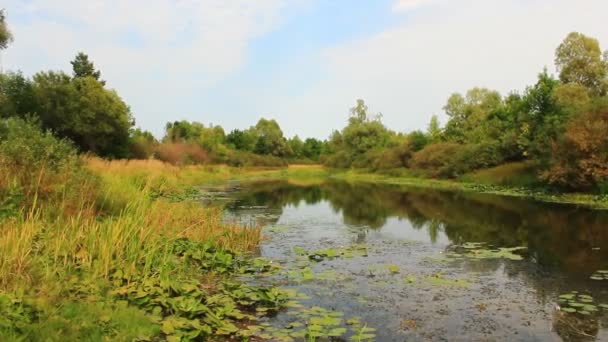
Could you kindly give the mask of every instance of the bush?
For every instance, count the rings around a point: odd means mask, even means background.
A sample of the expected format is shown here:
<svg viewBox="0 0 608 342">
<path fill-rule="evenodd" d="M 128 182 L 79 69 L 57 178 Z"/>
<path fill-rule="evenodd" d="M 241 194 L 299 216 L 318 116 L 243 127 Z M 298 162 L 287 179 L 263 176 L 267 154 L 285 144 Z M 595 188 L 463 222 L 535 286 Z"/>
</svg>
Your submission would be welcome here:
<svg viewBox="0 0 608 342">
<path fill-rule="evenodd" d="M 353 162 L 350 154 L 347 151 L 342 150 L 330 155 L 326 155 L 322 156 L 321 161 L 324 165 L 335 168 L 350 168 Z"/>
<path fill-rule="evenodd" d="M 541 177 L 550 183 L 568 189 L 581 189 L 585 190 L 598 189 L 608 182 L 608 111 L 592 112 L 577 116 L 567 125 L 565 133 L 560 140 L 552 144 L 552 153 L 548 169 L 542 173 Z"/>
<path fill-rule="evenodd" d="M 226 155 L 222 161 L 231 166 L 239 167 L 244 166 L 276 167 L 283 167 L 288 165 L 287 161 L 281 158 L 270 155 L 260 155 L 249 152 L 243 151 L 233 150 L 226 153 Z"/>
<path fill-rule="evenodd" d="M 191 143 L 171 142 L 173 143 L 164 143 L 157 146 L 155 150 L 155 155 L 157 159 L 175 165 L 205 164 L 209 162 L 210 160 L 208 153 L 199 144 Z"/>
<path fill-rule="evenodd" d="M 414 154 L 412 161 L 412 167 L 429 171 L 429 175 L 433 177 L 441 177 L 454 178 L 474 170 L 496 166 L 504 161 L 500 148 L 499 143 L 484 143 L 463 145 L 452 143 L 436 143 L 428 146 Z"/>
<path fill-rule="evenodd" d="M 429 175 L 433 177 L 454 177 L 451 173 L 451 168 L 454 164 L 455 157 L 462 147 L 462 145 L 454 143 L 438 143 L 429 145 L 414 154 L 411 161 L 411 167 L 418 169 L 427 170 Z"/>
<path fill-rule="evenodd" d="M 49 132 L 43 132 L 36 123 L 16 118 L 0 120 L 0 175 L 0 204 L 10 202 L 14 204 L 15 198 L 19 197 L 19 206 L 24 207 L 47 200 L 54 205 L 82 206 L 95 201 L 91 198 L 95 192 L 88 188 L 96 183 L 93 179 L 84 169 L 81 161 L 73 144 L 67 140 L 57 138 Z M 79 191 L 70 191 L 78 187 L 83 189 Z M 70 199 L 69 195 L 79 197 Z"/>
</svg>

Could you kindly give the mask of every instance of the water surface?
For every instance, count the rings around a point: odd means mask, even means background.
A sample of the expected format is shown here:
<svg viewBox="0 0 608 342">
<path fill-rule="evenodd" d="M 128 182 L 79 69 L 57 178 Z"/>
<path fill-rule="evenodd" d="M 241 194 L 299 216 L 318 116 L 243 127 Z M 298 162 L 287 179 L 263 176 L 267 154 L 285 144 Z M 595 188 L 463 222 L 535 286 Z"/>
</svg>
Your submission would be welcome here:
<svg viewBox="0 0 608 342">
<path fill-rule="evenodd" d="M 400 187 L 391 185 L 329 181 L 320 184 L 302 185 L 279 180 L 241 184 L 226 206 L 227 218 L 265 226 L 266 239 L 259 248 L 261 256 L 274 260 L 286 268 L 281 274 L 265 281 L 296 289 L 309 297 L 301 303 L 307 307 L 317 306 L 344 314 L 344 322 L 349 317 L 357 317 L 368 326 L 377 328 L 375 339 L 379 341 L 504 341 L 564 341 L 608 340 L 608 311 L 600 306 L 608 301 L 608 280 L 589 279 L 599 270 L 608 270 L 608 212 L 586 209 L 574 206 L 549 204 L 507 197 Z M 592 297 L 589 303 L 597 309 L 583 314 L 564 312 L 559 296 L 572 292 Z M 322 249 L 345 250 L 353 246 L 364 247 L 367 253 L 332 258 L 320 257 L 316 260 L 297 254 L 302 248 L 311 254 Z M 286 310 L 267 322 L 281 329 L 298 320 L 298 315 Z M 485 249 L 520 247 L 504 257 L 497 255 L 484 256 Z M 304 268 L 315 276 L 294 276 Z M 343 337 L 347 340 L 353 332 L 349 330 Z"/>
</svg>

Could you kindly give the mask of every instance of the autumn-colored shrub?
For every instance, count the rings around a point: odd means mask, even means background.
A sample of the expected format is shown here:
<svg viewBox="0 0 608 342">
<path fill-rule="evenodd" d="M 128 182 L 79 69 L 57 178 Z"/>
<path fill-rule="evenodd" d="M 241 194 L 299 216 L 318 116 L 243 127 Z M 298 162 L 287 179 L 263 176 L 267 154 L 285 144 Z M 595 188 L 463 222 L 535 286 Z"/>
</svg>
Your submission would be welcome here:
<svg viewBox="0 0 608 342">
<path fill-rule="evenodd" d="M 433 177 L 451 177 L 456 176 L 450 173 L 450 170 L 454 163 L 457 154 L 462 147 L 462 145 L 454 143 L 438 143 L 429 145 L 414 154 L 411 161 L 411 167 L 417 169 L 422 169 L 428 171 L 428 174 Z"/>
<path fill-rule="evenodd" d="M 203 164 L 208 163 L 210 160 L 208 152 L 203 149 L 200 145 L 193 143 L 172 142 L 170 143 L 164 143 L 157 146 L 155 150 L 155 155 L 157 159 L 175 165 L 180 165 Z"/>
<path fill-rule="evenodd" d="M 60 206 L 63 211 L 69 211 L 78 207 L 82 208 L 91 204 L 95 195 L 96 179 L 85 170 L 74 146 L 70 141 L 53 136 L 50 132 L 43 131 L 36 123 L 16 118 L 0 120 L 0 176 L 0 217 L 10 209 L 14 212 L 24 208 L 29 210 L 33 206 L 51 204 L 59 211 Z"/>
<path fill-rule="evenodd" d="M 256 154 L 249 152 L 243 151 L 233 150 L 228 152 L 227 152 L 225 156 L 217 162 L 224 163 L 230 166 L 234 166 L 238 167 L 245 166 L 276 167 L 281 167 L 289 165 L 286 160 L 275 156 L 269 155 L 262 155 Z"/>
<path fill-rule="evenodd" d="M 589 112 L 575 117 L 568 124 L 565 132 L 560 140 L 553 142 L 551 158 L 548 169 L 541 176 L 550 183 L 568 189 L 577 189 L 588 190 L 600 187 L 608 181 L 608 111 L 604 110 L 599 112 Z"/>
</svg>

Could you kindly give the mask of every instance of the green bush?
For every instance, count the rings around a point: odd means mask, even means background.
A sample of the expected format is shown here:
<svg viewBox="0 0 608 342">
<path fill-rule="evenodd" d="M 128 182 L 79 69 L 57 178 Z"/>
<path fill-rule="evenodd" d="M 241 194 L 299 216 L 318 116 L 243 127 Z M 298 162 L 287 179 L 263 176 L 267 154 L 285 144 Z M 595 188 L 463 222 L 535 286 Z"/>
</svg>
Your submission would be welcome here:
<svg viewBox="0 0 608 342">
<path fill-rule="evenodd" d="M 243 166 L 274 167 L 283 167 L 288 165 L 287 161 L 284 159 L 270 155 L 260 155 L 244 151 L 232 150 L 227 152 L 223 159 L 218 161 L 225 163 L 230 166 L 240 167 Z"/>
<path fill-rule="evenodd" d="M 414 154 L 411 161 L 411 167 L 428 171 L 428 174 L 433 177 L 455 177 L 451 172 L 451 168 L 453 167 L 456 155 L 462 147 L 462 145 L 454 143 L 438 143 L 429 145 Z"/>
<path fill-rule="evenodd" d="M 439 177 L 454 178 L 474 170 L 496 166 L 504 161 L 499 144 L 495 143 L 484 143 L 463 145 L 454 143 L 439 143 L 430 145 L 413 155 L 411 166 L 414 168 L 426 170 L 431 177 Z"/>
<path fill-rule="evenodd" d="M 0 203 L 11 202 L 15 206 L 14 199 L 19 197 L 20 201 L 19 206 L 27 206 L 39 201 L 60 196 L 62 200 L 66 200 L 69 193 L 66 188 L 73 186 L 81 186 L 90 177 L 84 169 L 81 161 L 73 144 L 67 140 L 57 138 L 50 133 L 42 131 L 36 123 L 16 118 L 0 120 L 0 175 Z"/>
</svg>

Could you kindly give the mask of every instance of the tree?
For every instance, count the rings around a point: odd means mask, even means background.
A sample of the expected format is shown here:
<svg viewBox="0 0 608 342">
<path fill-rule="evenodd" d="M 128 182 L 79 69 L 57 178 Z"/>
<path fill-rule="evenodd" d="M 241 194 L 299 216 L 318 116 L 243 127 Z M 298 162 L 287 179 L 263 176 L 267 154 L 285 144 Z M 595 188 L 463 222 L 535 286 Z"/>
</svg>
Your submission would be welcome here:
<svg viewBox="0 0 608 342">
<path fill-rule="evenodd" d="M 602 185 L 608 185 L 608 110 L 586 113 L 576 117 L 569 123 L 563 136 L 557 141 L 552 144 L 552 150 L 550 166 L 543 174 L 543 178 L 552 183 L 568 189 L 580 189 L 589 190 Z"/>
<path fill-rule="evenodd" d="M 233 129 L 226 137 L 226 142 L 231 147 L 238 150 L 247 151 L 252 152 L 255 145 L 256 139 L 251 130 L 245 130 Z"/>
<path fill-rule="evenodd" d="M 269 120 L 261 118 L 253 129 L 257 137 L 255 145 L 254 152 L 260 154 L 266 154 L 280 157 L 284 157 L 290 154 L 289 147 L 281 129 L 278 123 L 274 120 Z"/>
<path fill-rule="evenodd" d="M 437 115 L 433 115 L 430 121 L 427 129 L 427 133 L 429 138 L 431 142 L 438 142 L 441 136 L 441 129 L 439 121 Z"/>
<path fill-rule="evenodd" d="M 608 62 L 602 52 L 598 40 L 573 31 L 564 40 L 557 49 L 555 55 L 555 61 L 559 75 L 560 80 L 564 83 L 577 83 L 586 87 L 592 94 L 601 96 L 605 95 L 608 89 Z"/>
<path fill-rule="evenodd" d="M 446 138 L 451 141 L 460 143 L 475 142 L 479 142 L 479 137 L 483 135 L 478 131 L 484 129 L 483 124 L 490 116 L 492 112 L 499 108 L 502 104 L 502 97 L 498 92 L 484 88 L 472 88 L 464 96 L 458 93 L 452 94 L 444 107 L 444 111 L 450 118 L 446 125 L 444 133 Z"/>
<path fill-rule="evenodd" d="M 158 142 L 151 132 L 142 130 L 139 128 L 130 131 L 130 158 L 141 159 L 148 159 L 153 155 L 155 147 L 158 145 Z"/>
<path fill-rule="evenodd" d="M 118 95 L 115 91 L 105 89 L 101 83 L 91 77 L 73 78 L 61 72 L 43 72 L 35 75 L 33 79 L 34 96 L 36 105 L 36 111 L 44 128 L 52 130 L 56 135 L 69 138 L 79 147 L 81 151 L 92 152 L 101 156 L 118 158 L 125 157 L 129 154 L 129 130 L 134 124 L 129 107 Z"/>
<path fill-rule="evenodd" d="M 7 48 L 9 44 L 13 41 L 13 36 L 7 25 L 6 20 L 6 13 L 4 9 L 0 10 L 0 50 L 3 50 Z"/>
<path fill-rule="evenodd" d="M 105 81 L 100 80 L 101 72 L 95 69 L 94 63 L 90 61 L 88 55 L 80 51 L 76 56 L 74 60 L 70 62 L 73 68 L 73 74 L 74 78 L 91 77 L 98 81 L 105 86 Z"/>
<path fill-rule="evenodd" d="M 16 73 L 9 72 L 9 73 L 0 74 L 0 117 L 11 117 L 15 116 L 25 118 L 26 116 L 35 114 L 36 109 L 34 101 L 34 92 L 31 80 L 23 76 L 20 72 Z"/>
<path fill-rule="evenodd" d="M 323 142 L 314 138 L 307 138 L 304 143 L 302 152 L 304 157 L 316 161 L 318 161 L 320 156 L 323 151 Z"/>
<path fill-rule="evenodd" d="M 292 156 L 296 158 L 302 158 L 303 156 L 304 147 L 304 143 L 297 135 L 288 140 L 288 144 L 290 149 L 292 153 Z"/>
</svg>

